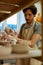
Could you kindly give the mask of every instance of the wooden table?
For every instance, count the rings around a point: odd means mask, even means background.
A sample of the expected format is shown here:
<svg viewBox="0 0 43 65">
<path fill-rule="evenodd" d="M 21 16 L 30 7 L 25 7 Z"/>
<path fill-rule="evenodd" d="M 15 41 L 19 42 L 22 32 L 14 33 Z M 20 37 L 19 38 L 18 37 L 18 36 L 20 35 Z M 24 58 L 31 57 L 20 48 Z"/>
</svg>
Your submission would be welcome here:
<svg viewBox="0 0 43 65">
<path fill-rule="evenodd" d="M 0 55 L 1 64 L 3 64 L 3 62 L 1 61 L 11 59 L 17 59 L 26 58 L 37 57 L 41 57 L 42 55 L 42 51 L 40 50 L 36 50 L 32 49 L 34 50 L 29 50 L 29 52 L 25 54 L 17 54 L 13 53 L 9 55 Z"/>
</svg>

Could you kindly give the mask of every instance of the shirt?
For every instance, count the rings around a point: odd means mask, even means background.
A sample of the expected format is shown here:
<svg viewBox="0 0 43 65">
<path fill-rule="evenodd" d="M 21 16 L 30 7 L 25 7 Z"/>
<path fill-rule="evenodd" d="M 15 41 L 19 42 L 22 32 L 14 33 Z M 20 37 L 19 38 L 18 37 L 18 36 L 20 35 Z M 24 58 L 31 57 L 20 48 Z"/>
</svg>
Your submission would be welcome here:
<svg viewBox="0 0 43 65">
<path fill-rule="evenodd" d="M 34 33 L 35 34 L 40 34 L 41 36 L 42 32 L 41 28 L 42 30 L 41 26 L 42 26 L 40 22 L 34 22 L 34 23 L 29 26 L 29 25 L 25 23 L 26 24 L 23 24 L 20 31 L 21 37 L 23 39 L 31 40 L 31 39 Z M 41 38 L 36 42 L 38 43 L 36 43 L 38 47 L 41 46 Z"/>
</svg>

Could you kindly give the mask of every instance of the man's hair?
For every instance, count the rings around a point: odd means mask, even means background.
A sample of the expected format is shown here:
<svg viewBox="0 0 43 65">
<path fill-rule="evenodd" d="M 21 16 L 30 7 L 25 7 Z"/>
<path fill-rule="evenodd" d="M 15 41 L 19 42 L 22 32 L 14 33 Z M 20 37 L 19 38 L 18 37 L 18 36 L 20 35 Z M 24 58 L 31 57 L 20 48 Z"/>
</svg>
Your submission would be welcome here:
<svg viewBox="0 0 43 65">
<path fill-rule="evenodd" d="M 24 9 L 23 11 L 24 13 L 28 10 L 32 10 L 31 11 L 35 16 L 37 12 L 37 7 L 36 9 L 35 5 L 31 5 L 31 6 Z"/>
</svg>

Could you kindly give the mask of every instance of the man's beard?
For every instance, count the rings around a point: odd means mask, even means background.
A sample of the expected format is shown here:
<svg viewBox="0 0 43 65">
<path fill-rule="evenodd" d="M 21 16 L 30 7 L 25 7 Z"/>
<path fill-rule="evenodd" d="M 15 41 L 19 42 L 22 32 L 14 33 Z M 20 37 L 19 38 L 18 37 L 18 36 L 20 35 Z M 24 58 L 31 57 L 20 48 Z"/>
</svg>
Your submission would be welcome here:
<svg viewBox="0 0 43 65">
<path fill-rule="evenodd" d="M 31 24 L 33 21 L 34 20 L 26 20 L 26 23 Z"/>
<path fill-rule="evenodd" d="M 25 21 L 29 24 L 31 24 L 33 22 L 31 21 Z"/>
</svg>

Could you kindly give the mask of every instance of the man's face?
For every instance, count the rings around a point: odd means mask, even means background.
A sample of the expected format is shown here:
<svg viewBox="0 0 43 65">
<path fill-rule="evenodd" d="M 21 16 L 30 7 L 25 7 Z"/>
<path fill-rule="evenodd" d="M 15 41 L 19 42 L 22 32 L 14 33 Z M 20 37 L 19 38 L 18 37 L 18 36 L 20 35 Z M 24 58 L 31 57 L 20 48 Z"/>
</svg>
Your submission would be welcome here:
<svg viewBox="0 0 43 65">
<path fill-rule="evenodd" d="M 25 18 L 27 23 L 32 23 L 34 18 L 34 14 L 30 11 L 32 10 L 27 10 L 24 14 Z"/>
</svg>

